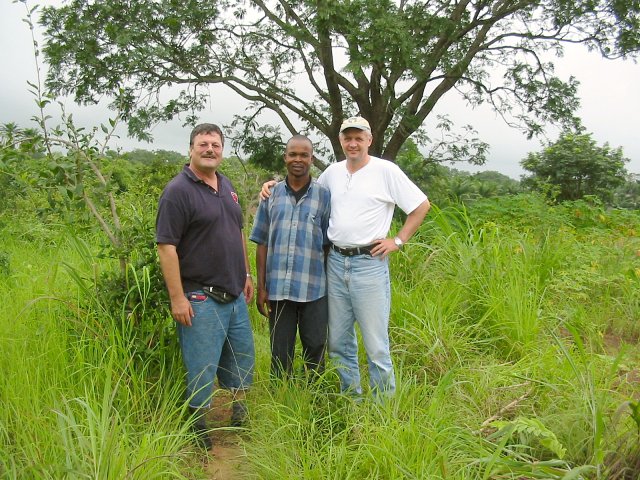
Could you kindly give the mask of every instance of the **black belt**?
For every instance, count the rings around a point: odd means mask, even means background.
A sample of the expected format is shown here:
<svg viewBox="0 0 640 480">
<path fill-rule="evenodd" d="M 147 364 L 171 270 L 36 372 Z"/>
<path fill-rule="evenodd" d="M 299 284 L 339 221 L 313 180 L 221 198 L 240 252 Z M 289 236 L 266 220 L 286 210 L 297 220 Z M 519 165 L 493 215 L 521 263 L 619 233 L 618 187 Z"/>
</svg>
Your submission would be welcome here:
<svg viewBox="0 0 640 480">
<path fill-rule="evenodd" d="M 331 248 L 334 250 L 344 256 L 351 256 L 367 254 L 365 255 L 371 255 L 371 251 L 377 244 L 366 245 L 368 246 L 354 247 L 349 247 L 345 248 L 339 247 L 332 243 Z"/>
<path fill-rule="evenodd" d="M 230 303 L 235 300 L 239 296 L 235 296 L 221 289 L 214 287 L 203 286 L 202 288 L 205 293 L 214 300 L 219 303 L 224 304 Z"/>
</svg>

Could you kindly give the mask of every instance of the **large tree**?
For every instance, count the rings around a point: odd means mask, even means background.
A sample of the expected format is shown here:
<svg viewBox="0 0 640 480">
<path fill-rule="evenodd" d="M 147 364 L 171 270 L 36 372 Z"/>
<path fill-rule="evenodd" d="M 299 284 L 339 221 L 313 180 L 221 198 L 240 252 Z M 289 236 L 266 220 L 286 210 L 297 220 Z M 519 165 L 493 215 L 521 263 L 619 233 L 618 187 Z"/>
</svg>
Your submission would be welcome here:
<svg viewBox="0 0 640 480">
<path fill-rule="evenodd" d="M 522 179 L 523 185 L 547 191 L 553 195 L 559 200 L 576 200 L 588 195 L 596 196 L 605 201 L 610 201 L 613 197 L 615 189 L 625 183 L 627 176 L 625 165 L 629 160 L 625 158 L 621 148 L 612 148 L 606 143 L 601 147 L 592 139 L 591 134 L 583 133 L 563 133 L 558 140 L 550 144 L 540 152 L 529 154 L 521 163 L 524 169 L 532 173 Z"/>
<path fill-rule="evenodd" d="M 568 43 L 581 43 L 609 58 L 637 54 L 639 45 L 640 3 L 636 0 L 349 0 L 345 1 L 221 0 L 71 0 L 60 7 L 46 7 L 41 18 L 46 40 L 44 51 L 49 64 L 48 86 L 54 94 L 72 94 L 80 103 L 91 103 L 107 95 L 128 122 L 130 133 L 144 139 L 151 123 L 185 112 L 192 118 L 207 104 L 210 84 L 223 84 L 252 105 L 244 118 L 250 122 L 264 109 L 275 112 L 289 132 L 321 133 L 330 141 L 334 156 L 342 155 L 338 140 L 339 127 L 344 118 L 358 112 L 372 123 L 374 139 L 371 152 L 393 160 L 409 135 L 420 141 L 420 129 L 443 96 L 455 88 L 474 106 L 486 101 L 507 120 L 533 136 L 547 123 L 576 124 L 576 80 L 555 77 L 551 60 Z M 481 148 L 475 153 L 463 149 L 472 161 L 483 162 L 485 149 Z"/>
</svg>

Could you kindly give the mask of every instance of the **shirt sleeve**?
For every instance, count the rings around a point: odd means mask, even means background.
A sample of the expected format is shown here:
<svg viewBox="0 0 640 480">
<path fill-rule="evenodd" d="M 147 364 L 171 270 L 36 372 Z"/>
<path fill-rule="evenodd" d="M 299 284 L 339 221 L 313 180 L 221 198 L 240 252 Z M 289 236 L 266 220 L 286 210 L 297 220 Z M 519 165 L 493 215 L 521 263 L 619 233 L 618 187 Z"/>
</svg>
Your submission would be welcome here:
<svg viewBox="0 0 640 480">
<path fill-rule="evenodd" d="M 396 164 L 389 162 L 387 173 L 387 184 L 393 199 L 396 204 L 404 213 L 409 214 L 428 198 L 409 178 Z"/>
<path fill-rule="evenodd" d="M 324 246 L 329 245 L 330 243 L 327 232 L 329 223 L 329 219 L 331 210 L 331 206 L 330 193 L 328 189 L 325 189 L 325 195 L 323 199 L 325 208 L 324 209 L 321 221 L 322 221 L 323 243 Z"/>
<path fill-rule="evenodd" d="M 182 237 L 187 220 L 187 215 L 180 203 L 170 191 L 165 191 L 160 198 L 156 220 L 156 243 L 169 244 L 178 246 Z"/>
<path fill-rule="evenodd" d="M 253 228 L 249 239 L 257 244 L 264 245 L 268 244 L 269 224 L 269 218 L 268 207 L 269 199 L 265 200 L 261 200 L 255 216 Z"/>
<path fill-rule="evenodd" d="M 325 187 L 327 187 L 327 176 L 326 171 L 327 170 L 323 171 L 317 179 L 317 183 Z"/>
</svg>

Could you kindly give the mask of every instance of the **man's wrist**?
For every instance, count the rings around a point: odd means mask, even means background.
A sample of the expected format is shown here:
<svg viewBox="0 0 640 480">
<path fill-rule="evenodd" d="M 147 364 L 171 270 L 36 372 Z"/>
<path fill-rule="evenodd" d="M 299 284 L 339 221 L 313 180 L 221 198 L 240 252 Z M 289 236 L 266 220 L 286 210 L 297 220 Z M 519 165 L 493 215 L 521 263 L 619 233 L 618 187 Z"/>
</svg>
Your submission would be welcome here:
<svg viewBox="0 0 640 480">
<path fill-rule="evenodd" d="M 169 297 L 170 301 L 174 302 L 175 301 L 179 301 L 183 299 L 186 299 L 185 293 L 183 292 L 182 288 L 179 289 L 170 291 L 169 293 Z"/>
<path fill-rule="evenodd" d="M 396 236 L 393 239 L 396 246 L 397 246 L 399 250 L 401 250 L 404 244 L 404 242 L 400 237 Z"/>
</svg>

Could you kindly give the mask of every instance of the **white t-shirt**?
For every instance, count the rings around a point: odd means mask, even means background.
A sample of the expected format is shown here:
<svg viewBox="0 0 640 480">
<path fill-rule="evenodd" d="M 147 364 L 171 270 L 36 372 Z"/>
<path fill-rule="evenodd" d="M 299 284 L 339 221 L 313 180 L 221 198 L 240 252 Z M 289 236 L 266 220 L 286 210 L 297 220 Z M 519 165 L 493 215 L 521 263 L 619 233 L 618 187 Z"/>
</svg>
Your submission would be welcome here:
<svg viewBox="0 0 640 480">
<path fill-rule="evenodd" d="M 387 236 L 396 204 L 408 215 L 427 199 L 426 195 L 417 187 L 395 163 L 375 157 L 370 156 L 368 164 L 351 175 L 346 168 L 346 160 L 332 164 L 320 175 L 317 181 L 331 191 L 331 211 L 328 230 L 328 237 L 330 241 L 340 247 L 364 246 Z"/>
</svg>

